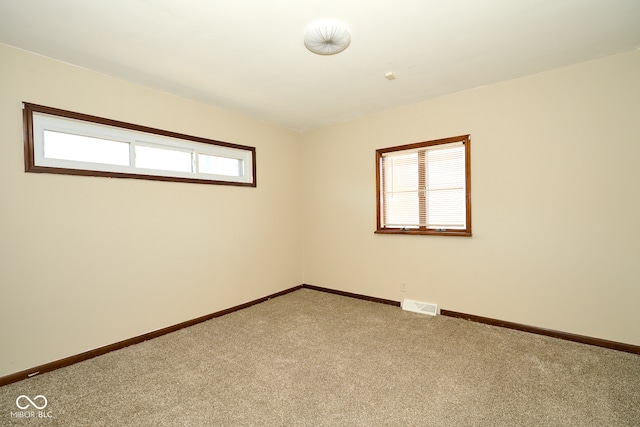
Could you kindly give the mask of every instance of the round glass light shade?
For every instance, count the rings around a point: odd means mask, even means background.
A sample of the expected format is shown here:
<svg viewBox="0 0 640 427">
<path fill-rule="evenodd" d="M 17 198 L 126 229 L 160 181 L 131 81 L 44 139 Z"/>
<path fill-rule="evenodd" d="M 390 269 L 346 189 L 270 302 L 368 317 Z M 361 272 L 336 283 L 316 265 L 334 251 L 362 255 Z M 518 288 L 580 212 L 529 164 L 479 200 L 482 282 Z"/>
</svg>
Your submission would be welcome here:
<svg viewBox="0 0 640 427">
<path fill-rule="evenodd" d="M 338 21 L 330 20 L 322 20 L 314 23 L 309 26 L 305 32 L 304 43 L 305 47 L 312 52 L 321 55 L 332 55 L 344 51 L 350 44 L 351 40 L 351 36 L 348 30 L 344 24 Z"/>
</svg>

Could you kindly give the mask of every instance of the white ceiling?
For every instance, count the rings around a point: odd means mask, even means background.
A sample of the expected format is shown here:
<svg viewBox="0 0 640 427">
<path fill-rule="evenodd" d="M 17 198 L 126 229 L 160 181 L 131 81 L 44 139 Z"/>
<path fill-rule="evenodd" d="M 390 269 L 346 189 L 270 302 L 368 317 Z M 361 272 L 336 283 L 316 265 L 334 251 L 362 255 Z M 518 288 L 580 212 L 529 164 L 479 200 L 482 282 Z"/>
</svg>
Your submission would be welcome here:
<svg viewBox="0 0 640 427">
<path fill-rule="evenodd" d="M 0 42 L 36 53 L 297 130 L 315 128 L 391 108 L 587 60 L 640 48 L 640 0 L 207 0 L 0 0 Z M 348 50 L 333 56 L 317 56 L 303 46 L 304 29 L 311 23 L 323 18 L 336 18 L 346 23 L 353 38 Z M 397 80 L 384 79 L 388 71 L 396 73 Z"/>
</svg>

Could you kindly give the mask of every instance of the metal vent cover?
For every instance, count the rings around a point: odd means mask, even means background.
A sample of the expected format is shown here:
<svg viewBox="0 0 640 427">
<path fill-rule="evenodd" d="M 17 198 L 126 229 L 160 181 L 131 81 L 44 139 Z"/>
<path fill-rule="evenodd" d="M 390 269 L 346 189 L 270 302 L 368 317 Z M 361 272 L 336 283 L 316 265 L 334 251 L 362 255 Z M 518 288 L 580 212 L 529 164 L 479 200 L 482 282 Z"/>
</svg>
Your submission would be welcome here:
<svg viewBox="0 0 640 427">
<path fill-rule="evenodd" d="M 437 308 L 437 304 L 435 304 L 406 299 L 404 299 L 401 304 L 402 310 L 408 311 L 435 316 L 438 312 Z"/>
</svg>

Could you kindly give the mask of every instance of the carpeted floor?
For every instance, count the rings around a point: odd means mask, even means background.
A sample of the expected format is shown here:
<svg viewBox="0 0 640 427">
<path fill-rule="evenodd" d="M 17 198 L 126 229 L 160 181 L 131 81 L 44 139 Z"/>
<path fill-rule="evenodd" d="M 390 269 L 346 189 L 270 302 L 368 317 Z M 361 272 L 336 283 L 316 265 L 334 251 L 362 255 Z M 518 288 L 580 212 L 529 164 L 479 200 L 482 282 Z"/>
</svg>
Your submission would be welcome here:
<svg viewBox="0 0 640 427">
<path fill-rule="evenodd" d="M 404 312 L 399 308 L 306 289 L 300 290 L 207 322 L 62 369 L 0 388 L 0 426 L 437 426 L 640 426 L 640 356 L 444 317 L 432 317 Z M 15 418 L 17 396 L 45 396 L 49 403 L 42 413 L 53 418 L 38 418 L 38 411 L 31 408 L 36 418 Z"/>
</svg>

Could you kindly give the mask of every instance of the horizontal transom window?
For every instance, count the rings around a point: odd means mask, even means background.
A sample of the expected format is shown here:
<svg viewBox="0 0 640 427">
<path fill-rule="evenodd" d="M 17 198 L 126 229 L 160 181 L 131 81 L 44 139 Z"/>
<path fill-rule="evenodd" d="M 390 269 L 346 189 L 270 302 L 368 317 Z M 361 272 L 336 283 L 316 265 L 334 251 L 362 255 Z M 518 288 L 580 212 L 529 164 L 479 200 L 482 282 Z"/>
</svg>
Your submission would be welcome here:
<svg viewBox="0 0 640 427">
<path fill-rule="evenodd" d="M 471 236 L 470 179 L 470 146 L 469 135 L 376 150 L 377 190 L 378 233 L 437 234 Z"/>
<path fill-rule="evenodd" d="M 133 178 L 215 184 L 256 186 L 255 171 L 255 148 L 180 134 L 32 104 L 24 103 L 25 135 L 25 164 L 27 172 L 37 172 Z"/>
</svg>

